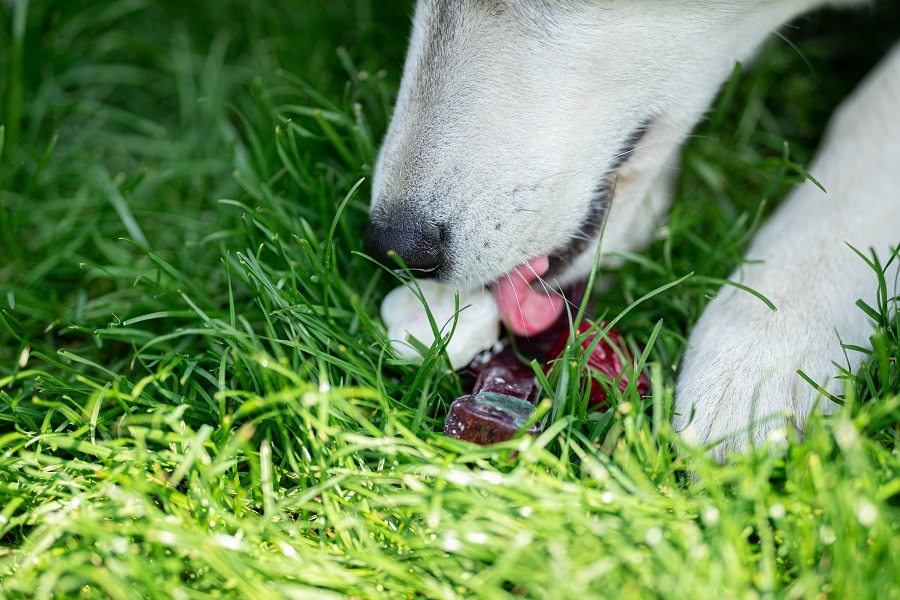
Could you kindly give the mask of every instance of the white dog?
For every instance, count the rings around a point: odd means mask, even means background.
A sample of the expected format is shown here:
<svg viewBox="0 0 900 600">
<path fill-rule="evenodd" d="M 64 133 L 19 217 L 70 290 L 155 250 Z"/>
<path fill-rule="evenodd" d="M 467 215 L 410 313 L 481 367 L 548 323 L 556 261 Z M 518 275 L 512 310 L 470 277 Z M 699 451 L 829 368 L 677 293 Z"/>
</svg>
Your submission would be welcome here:
<svg viewBox="0 0 900 600">
<path fill-rule="evenodd" d="M 507 325 L 516 333 L 540 332 L 563 308 L 558 296 L 546 293 L 541 283 L 556 288 L 586 277 L 593 266 L 601 227 L 604 254 L 636 250 L 647 242 L 666 209 L 679 146 L 700 118 L 737 61 L 748 61 L 761 43 L 777 26 L 818 5 L 861 4 L 855 0 L 419 0 L 396 109 L 374 173 L 372 214 L 365 241 L 370 253 L 387 261 L 387 251 L 395 250 L 411 269 L 461 287 L 493 286 Z M 832 393 L 841 391 L 836 363 L 847 363 L 842 343 L 865 346 L 873 326 L 855 305 L 857 299 L 873 302 L 876 277 L 851 248 L 874 249 L 885 259 L 900 241 L 900 46 L 837 113 L 811 171 L 827 192 L 810 183 L 801 185 L 759 234 L 734 279 L 768 297 L 778 308 L 774 312 L 754 296 L 728 287 L 705 311 L 691 336 L 689 350 L 679 370 L 674 425 L 693 444 L 710 444 L 718 457 L 764 440 L 770 432 L 790 423 L 799 430 L 816 403 L 826 412 L 834 406 L 797 374 L 799 369 Z"/>
</svg>

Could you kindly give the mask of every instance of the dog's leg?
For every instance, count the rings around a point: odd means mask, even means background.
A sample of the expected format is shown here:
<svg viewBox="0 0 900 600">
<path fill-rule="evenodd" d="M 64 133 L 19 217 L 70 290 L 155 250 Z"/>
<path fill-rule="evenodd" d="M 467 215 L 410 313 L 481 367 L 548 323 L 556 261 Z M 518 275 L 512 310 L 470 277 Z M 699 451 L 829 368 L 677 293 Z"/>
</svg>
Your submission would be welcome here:
<svg viewBox="0 0 900 600">
<path fill-rule="evenodd" d="M 674 425 L 690 443 L 709 444 L 720 461 L 730 451 L 740 451 L 764 441 L 769 434 L 790 423 L 799 432 L 813 407 L 831 412 L 836 406 L 797 374 L 799 369 L 832 393 L 844 391 L 835 363 L 857 368 L 860 355 L 843 350 L 841 343 L 866 346 L 873 326 L 855 303 L 859 298 L 872 305 L 877 282 L 874 273 L 849 246 L 866 253 L 873 248 L 884 261 L 900 239 L 900 45 L 835 115 L 811 172 L 828 191 L 824 192 L 809 181 L 798 187 L 754 241 L 747 255 L 748 261 L 732 278 L 768 297 L 778 308 L 773 312 L 756 296 L 728 287 L 709 305 L 693 332 L 677 386 Z"/>
</svg>

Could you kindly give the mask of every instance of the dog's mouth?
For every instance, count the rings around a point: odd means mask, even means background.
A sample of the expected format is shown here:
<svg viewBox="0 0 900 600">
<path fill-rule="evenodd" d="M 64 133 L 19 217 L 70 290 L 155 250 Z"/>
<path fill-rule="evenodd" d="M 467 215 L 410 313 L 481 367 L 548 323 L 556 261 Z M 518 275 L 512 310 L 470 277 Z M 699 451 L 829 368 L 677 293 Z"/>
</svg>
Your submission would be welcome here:
<svg viewBox="0 0 900 600">
<path fill-rule="evenodd" d="M 541 255 L 521 264 L 494 283 L 492 289 L 499 308 L 501 318 L 512 333 L 518 336 L 529 336 L 542 333 L 554 323 L 565 309 L 568 300 L 558 282 L 558 277 L 564 273 L 571 262 L 586 249 L 588 244 L 583 237 L 578 237 L 563 248 L 550 254 Z"/>
<path fill-rule="evenodd" d="M 546 255 L 542 255 L 518 266 L 493 285 L 493 292 L 498 305 L 501 318 L 514 335 L 529 336 L 541 333 L 551 326 L 557 319 L 565 308 L 565 300 L 556 289 L 550 287 L 541 279 L 547 272 L 550 266 L 550 258 Z"/>
<path fill-rule="evenodd" d="M 556 321 L 565 308 L 566 300 L 558 284 L 558 278 L 562 276 L 573 260 L 587 250 L 591 239 L 598 235 L 602 227 L 611 194 L 611 187 L 603 186 L 592 205 L 589 214 L 578 231 L 565 246 L 549 254 L 540 255 L 519 265 L 492 285 L 493 291 L 499 307 L 501 318 L 514 335 L 529 336 L 542 333 Z"/>
<path fill-rule="evenodd" d="M 609 170 L 597 188 L 581 226 L 566 245 L 548 254 L 541 255 L 521 264 L 491 286 L 500 309 L 501 318 L 514 335 L 529 336 L 542 333 L 556 321 L 565 308 L 566 300 L 556 282 L 575 259 L 586 251 L 601 232 L 612 198 L 620 168 L 633 152 L 650 127 L 651 120 L 647 119 L 627 137 Z"/>
</svg>

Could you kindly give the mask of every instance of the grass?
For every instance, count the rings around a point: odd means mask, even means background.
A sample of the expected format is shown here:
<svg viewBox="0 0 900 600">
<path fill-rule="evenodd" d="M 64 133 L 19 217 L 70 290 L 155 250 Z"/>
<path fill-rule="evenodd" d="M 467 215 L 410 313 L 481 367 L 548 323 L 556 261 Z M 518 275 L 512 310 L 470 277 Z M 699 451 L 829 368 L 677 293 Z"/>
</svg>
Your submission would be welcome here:
<svg viewBox="0 0 900 600">
<path fill-rule="evenodd" d="M 667 234 L 621 267 L 614 286 L 596 296 L 631 342 L 649 342 L 643 361 L 654 382 L 648 399 L 626 390 L 603 416 L 585 415 L 579 364 L 551 375 L 546 393 L 561 400 L 541 436 L 481 449 L 440 434 L 448 403 L 463 391 L 459 377 L 440 360 L 421 368 L 391 358 L 377 314 L 380 298 L 396 282 L 360 253 L 371 168 L 400 74 L 410 4 L 346 0 L 290 5 L 222 0 L 212 12 L 195 5 L 134 0 L 0 3 L 0 392 L 0 596 L 11 598 L 320 598 L 897 597 L 900 549 L 898 326 L 893 282 L 885 281 L 878 306 L 863 307 L 878 323 L 869 362 L 847 372 L 846 408 L 836 417 L 813 419 L 805 439 L 780 455 L 761 449 L 721 466 L 680 447 L 668 424 L 675 370 L 693 320 L 739 259 L 760 218 L 801 177 L 829 109 L 897 35 L 897 9 L 883 1 L 879 14 L 836 15 L 805 21 L 768 46 L 753 69 L 736 76 L 685 150 L 683 177 Z"/>
</svg>

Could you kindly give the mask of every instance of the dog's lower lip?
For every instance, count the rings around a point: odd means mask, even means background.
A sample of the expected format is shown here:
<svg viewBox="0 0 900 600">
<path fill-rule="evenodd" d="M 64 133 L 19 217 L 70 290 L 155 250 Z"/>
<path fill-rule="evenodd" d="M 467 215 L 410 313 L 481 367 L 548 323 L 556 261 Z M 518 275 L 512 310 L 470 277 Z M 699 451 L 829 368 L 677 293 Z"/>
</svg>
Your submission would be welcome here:
<svg viewBox="0 0 900 600">
<path fill-rule="evenodd" d="M 607 174 L 595 193 L 585 218 L 566 244 L 549 253 L 550 265 L 544 279 L 553 280 L 559 278 L 565 271 L 571 262 L 589 248 L 592 240 L 596 238 L 602 229 L 611 200 L 613 186 L 611 182 L 615 181 L 616 171 Z"/>
<path fill-rule="evenodd" d="M 564 271 L 568 265 L 568 263 L 562 256 L 555 254 L 550 254 L 549 259 L 549 267 L 547 272 L 545 275 L 545 279 L 552 281 L 558 278 Z"/>
</svg>

